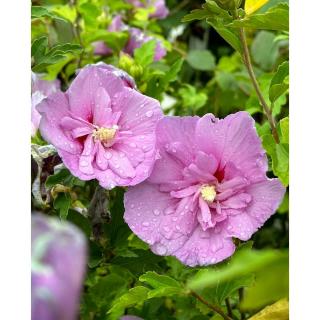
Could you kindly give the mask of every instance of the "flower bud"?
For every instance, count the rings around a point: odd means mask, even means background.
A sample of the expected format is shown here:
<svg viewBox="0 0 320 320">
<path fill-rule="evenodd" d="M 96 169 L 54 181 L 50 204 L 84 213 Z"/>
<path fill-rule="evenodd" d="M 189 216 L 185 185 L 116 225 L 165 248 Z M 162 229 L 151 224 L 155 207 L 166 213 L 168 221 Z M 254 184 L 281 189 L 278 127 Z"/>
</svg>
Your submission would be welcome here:
<svg viewBox="0 0 320 320">
<path fill-rule="evenodd" d="M 240 7 L 241 6 L 242 0 L 215 0 L 215 1 L 218 5 L 220 7 L 225 10 L 234 10 Z"/>
<path fill-rule="evenodd" d="M 130 69 L 135 63 L 132 57 L 127 54 L 123 53 L 121 53 L 119 61 L 119 68 L 124 70 L 130 73 Z"/>
<path fill-rule="evenodd" d="M 143 71 L 143 69 L 141 65 L 135 64 L 131 66 L 130 69 L 129 73 L 132 77 L 136 79 L 140 77 L 142 75 Z"/>
</svg>

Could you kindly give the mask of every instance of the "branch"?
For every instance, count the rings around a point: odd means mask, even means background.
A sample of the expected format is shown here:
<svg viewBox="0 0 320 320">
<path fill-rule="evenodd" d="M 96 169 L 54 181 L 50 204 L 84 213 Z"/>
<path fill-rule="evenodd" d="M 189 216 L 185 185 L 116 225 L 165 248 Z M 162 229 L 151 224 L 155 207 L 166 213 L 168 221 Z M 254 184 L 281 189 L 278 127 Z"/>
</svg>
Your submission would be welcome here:
<svg viewBox="0 0 320 320">
<path fill-rule="evenodd" d="M 108 209 L 108 201 L 109 203 L 107 191 L 104 189 L 99 185 L 98 185 L 95 190 L 94 194 L 88 207 L 88 216 L 90 219 L 92 224 L 93 230 L 93 235 L 95 239 L 99 239 L 99 238 L 101 234 L 101 228 L 103 224 L 110 221 L 110 213 Z"/>
<path fill-rule="evenodd" d="M 191 291 L 191 295 L 195 297 L 197 299 L 204 304 L 215 312 L 219 314 L 223 317 L 224 320 L 233 320 L 229 316 L 225 314 L 223 310 L 218 306 L 214 305 L 210 303 L 205 300 L 195 292 L 193 291 Z"/>
<path fill-rule="evenodd" d="M 240 28 L 240 39 L 242 44 L 243 50 L 243 60 L 246 67 L 255 90 L 258 96 L 261 105 L 267 117 L 269 123 L 271 127 L 272 134 L 276 143 L 279 144 L 280 140 L 277 132 L 274 118 L 273 118 L 271 109 L 270 109 L 265 100 L 262 93 L 255 75 L 252 64 L 248 47 L 245 33 L 244 28 Z"/>
</svg>

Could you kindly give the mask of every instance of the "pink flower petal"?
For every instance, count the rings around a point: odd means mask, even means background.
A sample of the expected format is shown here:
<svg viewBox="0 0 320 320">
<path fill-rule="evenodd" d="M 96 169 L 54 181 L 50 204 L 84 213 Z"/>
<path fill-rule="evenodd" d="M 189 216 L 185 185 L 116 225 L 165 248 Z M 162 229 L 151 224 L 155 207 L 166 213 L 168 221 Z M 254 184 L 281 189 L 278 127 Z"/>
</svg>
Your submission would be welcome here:
<svg viewBox="0 0 320 320">
<path fill-rule="evenodd" d="M 231 161 L 236 167 L 240 168 L 243 173 L 254 182 L 264 178 L 267 167 L 267 159 L 254 125 L 254 120 L 245 112 L 239 112 L 228 116 L 224 119 L 218 120 L 209 114 L 200 119 L 196 129 L 196 138 L 200 149 L 208 154 L 212 154 L 218 159 L 220 159 L 220 168 L 224 168 L 227 162 Z"/>
<path fill-rule="evenodd" d="M 55 147 L 73 154 L 79 153 L 81 149 L 81 145 L 78 141 L 71 139 L 65 135 L 64 131 L 61 129 L 60 124 L 61 119 L 65 117 L 69 114 L 68 106 L 68 102 L 67 98 L 65 94 L 61 92 L 58 92 L 51 95 L 40 103 L 37 108 L 42 117 L 40 124 L 41 133 L 44 139 L 49 142 L 53 144 Z"/>
<path fill-rule="evenodd" d="M 227 228 L 229 236 L 237 237 L 242 240 L 248 240 L 266 221 L 276 210 L 280 204 L 285 193 L 285 189 L 278 179 L 271 179 L 251 185 L 246 188 L 246 192 L 253 198 L 246 208 L 238 210 L 238 215 L 233 215 L 228 217 Z"/>
<path fill-rule="evenodd" d="M 93 113 L 93 123 L 98 125 L 99 126 L 103 126 L 107 123 L 110 122 L 112 116 L 111 103 L 110 97 L 106 90 L 102 87 L 99 87 L 96 92 L 94 108 Z"/>
</svg>

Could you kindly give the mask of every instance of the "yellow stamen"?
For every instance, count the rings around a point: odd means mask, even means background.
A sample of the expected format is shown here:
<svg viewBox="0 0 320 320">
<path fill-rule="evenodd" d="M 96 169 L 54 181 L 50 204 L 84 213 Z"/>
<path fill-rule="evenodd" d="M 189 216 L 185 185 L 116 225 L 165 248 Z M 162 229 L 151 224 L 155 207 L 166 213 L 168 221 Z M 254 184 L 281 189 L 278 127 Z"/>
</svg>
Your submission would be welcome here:
<svg viewBox="0 0 320 320">
<path fill-rule="evenodd" d="M 202 186 L 200 191 L 203 199 L 204 200 L 209 203 L 212 203 L 214 200 L 216 196 L 216 194 L 215 187 L 211 185 L 206 185 Z"/>
<path fill-rule="evenodd" d="M 102 142 L 109 142 L 113 139 L 115 135 L 117 130 L 117 126 L 113 126 L 112 128 L 106 128 L 102 127 L 94 130 L 93 132 L 93 136 L 95 140 L 99 140 Z"/>
</svg>

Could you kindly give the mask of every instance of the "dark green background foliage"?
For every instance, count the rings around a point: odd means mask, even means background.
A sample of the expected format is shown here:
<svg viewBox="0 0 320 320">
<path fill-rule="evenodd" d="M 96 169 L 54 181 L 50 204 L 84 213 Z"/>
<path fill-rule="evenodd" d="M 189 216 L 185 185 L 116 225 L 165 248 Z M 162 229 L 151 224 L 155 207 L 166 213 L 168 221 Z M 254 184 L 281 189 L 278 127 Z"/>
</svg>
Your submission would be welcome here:
<svg viewBox="0 0 320 320">
<path fill-rule="evenodd" d="M 288 4 L 284 1 L 270 0 L 260 9 L 244 19 L 235 21 L 231 14 L 222 10 L 213 0 L 208 0 L 205 6 L 203 1 L 185 1 L 167 0 L 170 15 L 165 20 L 149 20 L 144 9 L 135 10 L 123 0 L 84 0 L 78 1 L 40 0 L 32 2 L 32 71 L 45 74 L 46 79 L 60 79 L 63 89 L 67 89 L 75 75 L 76 69 L 90 63 L 103 61 L 124 69 L 134 77 L 141 92 L 160 100 L 166 114 L 185 115 L 203 115 L 210 112 L 219 118 L 240 110 L 246 110 L 255 118 L 258 132 L 269 157 L 269 177 L 279 177 L 284 185 L 288 186 L 289 119 L 288 114 Z M 252 241 L 244 244 L 239 242 L 236 254 L 226 261 L 206 268 L 188 268 L 172 257 L 155 256 L 146 245 L 133 234 L 123 220 L 123 189 L 119 188 L 109 191 L 98 189 L 96 181 L 84 182 L 70 175 L 68 169 L 54 170 L 54 166 L 61 162 L 57 156 L 40 148 L 46 144 L 39 134 L 33 138 L 33 207 L 50 215 L 55 215 L 73 222 L 88 236 L 89 248 L 88 268 L 83 290 L 80 312 L 80 319 L 117 319 L 124 314 L 135 314 L 147 320 L 156 319 L 179 319 L 183 320 L 222 319 L 220 315 L 196 298 L 197 295 L 228 313 L 227 303 L 232 310 L 233 319 L 248 318 L 264 307 L 288 295 L 288 191 L 279 209 L 253 237 Z M 134 52 L 134 57 L 122 56 L 120 51 L 129 36 L 125 32 L 111 33 L 106 31 L 113 14 L 121 11 L 125 16 L 128 24 L 144 29 L 162 40 L 168 51 L 165 59 L 153 63 L 154 43 L 150 42 Z M 240 27 L 245 28 L 254 71 L 264 98 L 272 111 L 280 141 L 276 143 L 266 116 L 255 91 L 241 56 L 242 50 L 239 34 Z M 93 55 L 92 41 L 103 40 L 114 50 L 114 54 L 105 58 Z M 245 13 L 240 9 L 240 15 Z"/>
</svg>

